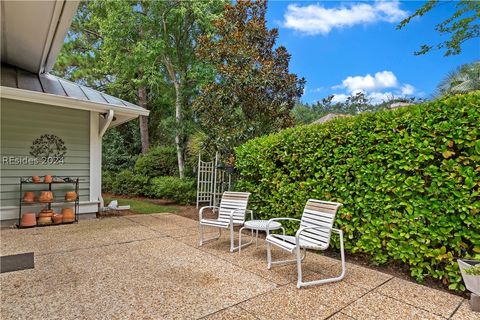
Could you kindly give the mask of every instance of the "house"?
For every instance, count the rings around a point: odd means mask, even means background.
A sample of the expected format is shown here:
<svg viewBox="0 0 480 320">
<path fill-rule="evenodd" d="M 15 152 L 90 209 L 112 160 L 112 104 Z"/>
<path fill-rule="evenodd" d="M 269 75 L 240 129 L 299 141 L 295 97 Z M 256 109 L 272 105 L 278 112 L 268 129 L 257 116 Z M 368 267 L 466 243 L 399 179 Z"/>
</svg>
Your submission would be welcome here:
<svg viewBox="0 0 480 320">
<path fill-rule="evenodd" d="M 413 103 L 407 102 L 395 102 L 391 104 L 390 103 L 389 109 L 395 109 L 407 106 L 413 105 Z"/>
<path fill-rule="evenodd" d="M 319 124 L 327 122 L 334 119 L 339 118 L 349 117 L 351 115 L 344 114 L 340 114 L 330 113 L 313 122 L 313 124 Z"/>
<path fill-rule="evenodd" d="M 55 0 L 57 1 L 1 1 L 1 85 L 0 89 L 1 115 L 0 213 L 0 220 L 17 219 L 20 196 L 19 185 L 20 177 L 38 175 L 50 175 L 76 177 L 80 178 L 79 189 L 80 213 L 96 213 L 103 204 L 101 193 L 102 137 L 109 128 L 134 119 L 141 115 L 147 116 L 149 112 L 145 109 L 123 100 L 49 74 L 62 47 L 65 36 L 78 6 L 78 1 Z"/>
</svg>

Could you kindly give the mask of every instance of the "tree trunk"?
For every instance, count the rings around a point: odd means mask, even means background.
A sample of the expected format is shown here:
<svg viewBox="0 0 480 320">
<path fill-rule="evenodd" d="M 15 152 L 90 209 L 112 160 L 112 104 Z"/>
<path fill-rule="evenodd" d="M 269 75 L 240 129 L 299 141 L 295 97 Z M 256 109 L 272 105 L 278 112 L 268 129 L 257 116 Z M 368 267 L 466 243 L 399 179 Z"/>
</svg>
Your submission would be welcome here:
<svg viewBox="0 0 480 320">
<path fill-rule="evenodd" d="M 139 116 L 140 132 L 142 150 L 142 154 L 144 154 L 148 152 L 149 148 L 149 140 L 148 121 L 148 117 L 146 116 Z M 146 87 L 141 86 L 138 90 L 138 102 L 139 106 L 144 108 L 147 109 L 147 96 Z"/>
<path fill-rule="evenodd" d="M 168 73 L 171 80 L 174 85 L 176 98 L 175 103 L 175 112 L 176 126 L 177 130 L 175 136 L 175 141 L 177 153 L 178 166 L 179 170 L 179 174 L 180 178 L 184 178 L 184 160 L 181 143 L 181 139 L 182 117 L 182 95 L 183 85 L 181 79 L 177 79 L 177 76 L 175 71 L 173 65 L 168 57 L 164 57 L 163 60 Z"/>
<path fill-rule="evenodd" d="M 180 133 L 181 135 L 182 121 L 182 89 L 181 84 L 176 83 L 175 86 L 176 97 L 175 104 L 175 108 L 176 126 L 177 130 L 175 136 L 175 141 L 177 152 L 178 165 L 180 178 L 184 178 L 184 160 L 181 143 L 181 138 Z"/>
</svg>

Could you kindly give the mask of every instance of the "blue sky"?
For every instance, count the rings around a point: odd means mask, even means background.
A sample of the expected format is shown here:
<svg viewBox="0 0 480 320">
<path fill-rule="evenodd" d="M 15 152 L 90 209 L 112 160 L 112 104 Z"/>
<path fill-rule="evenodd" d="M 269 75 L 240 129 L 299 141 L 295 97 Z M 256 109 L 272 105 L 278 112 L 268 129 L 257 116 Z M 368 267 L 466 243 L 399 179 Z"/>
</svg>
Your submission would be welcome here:
<svg viewBox="0 0 480 320">
<path fill-rule="evenodd" d="M 311 103 L 331 94 L 336 94 L 336 99 L 340 101 L 352 92 L 363 91 L 374 101 L 379 102 L 392 95 L 431 98 L 438 83 L 451 71 L 460 65 L 480 59 L 480 39 L 475 39 L 465 43 L 461 55 L 444 57 L 442 51 L 434 51 L 421 56 L 414 56 L 413 52 L 423 44 L 435 44 L 447 37 L 441 36 L 434 30 L 434 26 L 452 15 L 455 9 L 454 3 L 445 2 L 424 16 L 414 20 L 402 30 L 395 29 L 398 22 L 421 6 L 424 2 L 418 1 L 276 1 L 271 0 L 268 5 L 267 23 L 270 28 L 279 28 L 278 45 L 284 45 L 292 56 L 290 66 L 291 71 L 308 80 L 302 101 Z"/>
</svg>

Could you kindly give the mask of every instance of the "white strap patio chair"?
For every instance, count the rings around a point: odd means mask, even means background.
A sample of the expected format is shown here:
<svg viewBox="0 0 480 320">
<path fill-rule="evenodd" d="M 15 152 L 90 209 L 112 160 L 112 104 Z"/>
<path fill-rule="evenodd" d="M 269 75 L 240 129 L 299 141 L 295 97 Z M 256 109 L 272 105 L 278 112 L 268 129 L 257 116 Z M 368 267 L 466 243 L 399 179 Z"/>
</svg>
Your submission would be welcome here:
<svg viewBox="0 0 480 320">
<path fill-rule="evenodd" d="M 271 269 L 272 265 L 277 264 L 281 264 L 296 263 L 298 275 L 297 288 L 301 287 L 321 284 L 338 281 L 344 278 L 346 270 L 342 230 L 333 228 L 336 213 L 342 205 L 340 203 L 309 199 L 305 207 L 301 219 L 285 218 L 278 218 L 270 219 L 267 225 L 267 236 L 266 240 L 267 246 L 267 257 L 268 269 Z M 338 233 L 340 237 L 340 246 L 342 270 L 340 275 L 336 277 L 305 282 L 302 281 L 302 271 L 301 264 L 305 257 L 307 249 L 316 250 L 326 250 L 329 245 L 332 232 Z M 288 220 L 300 222 L 300 226 L 295 236 L 291 236 L 278 234 L 269 234 L 268 225 L 274 221 L 281 221 Z M 296 255 L 296 259 L 291 260 L 272 261 L 271 248 L 271 244 Z M 303 255 L 300 253 L 303 248 Z"/>
<path fill-rule="evenodd" d="M 246 213 L 249 212 L 253 220 L 253 213 L 251 210 L 247 210 L 248 200 L 251 193 L 245 192 L 224 192 L 221 199 L 219 207 L 211 206 L 202 207 L 199 212 L 200 239 L 198 244 L 201 246 L 206 242 L 213 240 L 219 239 L 221 235 L 221 229 L 230 229 L 230 253 L 239 248 L 240 247 L 235 247 L 234 240 L 234 226 L 242 226 L 245 221 Z M 204 226 L 217 227 L 219 230 L 218 236 L 208 239 L 204 239 Z M 215 219 L 207 219 L 203 217 L 203 211 L 208 208 L 213 209 L 214 213 L 218 213 L 218 217 Z"/>
</svg>

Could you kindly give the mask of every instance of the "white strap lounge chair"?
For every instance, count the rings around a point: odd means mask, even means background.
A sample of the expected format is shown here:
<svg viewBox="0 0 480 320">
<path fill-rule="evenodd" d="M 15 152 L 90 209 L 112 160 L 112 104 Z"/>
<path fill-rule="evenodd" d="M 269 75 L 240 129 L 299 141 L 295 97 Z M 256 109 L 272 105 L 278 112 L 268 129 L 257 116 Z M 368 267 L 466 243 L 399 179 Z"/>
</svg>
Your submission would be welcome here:
<svg viewBox="0 0 480 320">
<path fill-rule="evenodd" d="M 248 200 L 251 193 L 245 192 L 224 192 L 221 199 L 220 205 L 219 207 L 211 206 L 202 207 L 199 212 L 200 232 L 200 236 L 199 245 L 202 246 L 205 242 L 218 239 L 221 235 L 221 229 L 230 229 L 230 253 L 239 248 L 234 246 L 234 226 L 241 226 L 244 224 L 246 215 L 247 212 L 251 214 L 253 220 L 253 213 L 251 210 L 247 210 Z M 218 236 L 205 240 L 203 226 L 207 226 L 219 228 Z M 217 219 L 207 219 L 203 217 L 203 211 L 208 208 L 212 208 L 215 213 L 219 213 Z"/>
<path fill-rule="evenodd" d="M 342 230 L 333 228 L 336 213 L 343 204 L 333 202 L 324 201 L 309 199 L 305 207 L 301 219 L 285 218 L 278 218 L 270 219 L 269 223 L 274 221 L 291 220 L 300 222 L 300 226 L 295 236 L 291 236 L 278 234 L 271 234 L 267 231 L 268 235 L 266 239 L 267 245 L 267 255 L 268 269 L 271 269 L 273 264 L 278 264 L 297 263 L 298 280 L 297 285 L 298 288 L 338 281 L 344 278 L 346 269 L 343 242 L 343 234 Z M 329 245 L 332 231 L 340 235 L 340 244 L 342 271 L 338 277 L 324 279 L 306 282 L 302 282 L 302 273 L 301 264 L 306 255 L 306 249 L 319 250 L 326 250 Z M 271 248 L 271 244 L 296 255 L 296 259 L 292 260 L 272 261 Z M 302 257 L 301 253 L 301 249 L 305 250 Z"/>
</svg>

